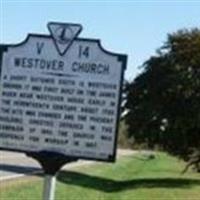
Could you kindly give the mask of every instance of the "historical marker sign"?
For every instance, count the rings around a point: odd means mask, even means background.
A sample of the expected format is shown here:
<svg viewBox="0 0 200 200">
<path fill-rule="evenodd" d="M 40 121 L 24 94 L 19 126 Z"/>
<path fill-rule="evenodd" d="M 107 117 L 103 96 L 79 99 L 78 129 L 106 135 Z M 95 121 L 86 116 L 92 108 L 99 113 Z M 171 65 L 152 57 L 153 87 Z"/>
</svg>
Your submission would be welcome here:
<svg viewBox="0 0 200 200">
<path fill-rule="evenodd" d="M 105 51 L 101 46 L 99 40 L 76 38 L 81 30 L 81 25 L 71 24 L 49 23 L 50 35 L 29 34 L 26 40 L 20 44 L 16 45 L 0 45 L 0 64 L 1 68 L 0 91 L 0 148 L 3 149 L 27 152 L 40 152 L 44 151 L 58 153 L 70 157 L 109 161 L 115 160 L 117 129 L 119 116 L 120 100 L 123 76 L 126 65 L 126 56 Z"/>
</svg>

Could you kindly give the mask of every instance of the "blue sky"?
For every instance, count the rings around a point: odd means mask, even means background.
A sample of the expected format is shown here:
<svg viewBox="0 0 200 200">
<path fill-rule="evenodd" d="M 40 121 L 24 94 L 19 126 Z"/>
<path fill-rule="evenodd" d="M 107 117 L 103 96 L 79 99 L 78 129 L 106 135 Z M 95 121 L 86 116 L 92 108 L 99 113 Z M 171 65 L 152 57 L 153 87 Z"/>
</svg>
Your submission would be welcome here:
<svg viewBox="0 0 200 200">
<path fill-rule="evenodd" d="M 109 0 L 105 1 L 85 0 L 64 1 L 54 0 L 26 0 L 0 0 L 0 43 L 18 43 L 25 39 L 27 33 L 34 33 L 49 34 L 46 26 L 49 21 L 67 22 L 78 23 L 82 24 L 83 30 L 80 37 L 101 39 L 102 44 L 106 49 L 114 52 L 123 53 L 128 55 L 128 65 L 126 73 L 126 79 L 131 80 L 139 73 L 138 67 L 151 56 L 155 54 L 156 49 L 160 47 L 167 39 L 167 34 L 174 32 L 179 29 L 184 28 L 199 27 L 200 23 L 200 1 L 196 0 L 181 1 L 179 0 L 174 1 L 170 0 L 166 1 L 156 0 L 152 1 L 148 0 L 144 1 Z"/>
</svg>

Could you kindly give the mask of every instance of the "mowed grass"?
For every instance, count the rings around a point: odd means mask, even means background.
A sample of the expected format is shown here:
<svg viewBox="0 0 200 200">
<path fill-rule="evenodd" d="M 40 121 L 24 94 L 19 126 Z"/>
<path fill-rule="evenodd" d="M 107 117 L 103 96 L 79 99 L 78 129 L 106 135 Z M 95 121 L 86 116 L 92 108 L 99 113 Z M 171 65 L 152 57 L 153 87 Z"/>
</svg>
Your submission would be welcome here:
<svg viewBox="0 0 200 200">
<path fill-rule="evenodd" d="M 69 171 L 61 171 L 57 177 L 56 200 L 200 200 L 200 174 L 190 171 L 183 175 L 180 174 L 184 167 L 184 163 L 175 158 L 163 153 L 157 153 L 155 159 L 149 160 L 144 160 L 139 154 L 119 159 L 115 164 L 108 164 L 104 163 L 78 167 Z M 43 180 L 42 177 L 36 179 L 23 181 L 15 183 L 10 183 L 0 186 L 0 200 L 38 200 L 42 199 L 42 194 Z"/>
</svg>

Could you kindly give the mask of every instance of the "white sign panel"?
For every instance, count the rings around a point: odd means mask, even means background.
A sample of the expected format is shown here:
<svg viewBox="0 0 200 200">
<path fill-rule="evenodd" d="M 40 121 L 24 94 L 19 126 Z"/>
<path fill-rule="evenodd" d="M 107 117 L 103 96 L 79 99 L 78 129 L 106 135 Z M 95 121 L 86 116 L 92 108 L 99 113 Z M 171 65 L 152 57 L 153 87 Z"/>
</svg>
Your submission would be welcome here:
<svg viewBox="0 0 200 200">
<path fill-rule="evenodd" d="M 70 157 L 111 161 L 115 160 L 117 129 L 119 113 L 121 89 L 122 81 L 126 63 L 126 56 L 119 54 L 112 54 L 102 49 L 99 40 L 83 39 L 71 37 L 71 42 L 69 38 L 65 37 L 66 32 L 72 34 L 76 34 L 78 30 L 74 33 L 68 30 L 64 33 L 59 26 L 57 31 L 61 36 L 57 40 L 55 36 L 30 34 L 24 42 L 18 45 L 1 45 L 0 60 L 1 67 L 0 98 L 0 148 L 4 149 L 27 152 L 40 152 L 44 151 L 58 153 Z M 65 39 L 69 41 L 64 42 Z"/>
</svg>

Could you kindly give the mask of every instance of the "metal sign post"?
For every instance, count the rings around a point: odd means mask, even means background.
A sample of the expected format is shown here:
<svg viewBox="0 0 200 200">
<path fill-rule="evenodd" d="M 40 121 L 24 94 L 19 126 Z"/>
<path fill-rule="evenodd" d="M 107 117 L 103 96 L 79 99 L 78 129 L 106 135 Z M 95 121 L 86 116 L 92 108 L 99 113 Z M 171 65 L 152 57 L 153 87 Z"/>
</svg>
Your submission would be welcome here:
<svg viewBox="0 0 200 200">
<path fill-rule="evenodd" d="M 116 158 L 116 153 L 118 129 L 123 79 L 126 67 L 127 55 L 113 53 L 106 50 L 101 46 L 100 40 L 93 39 L 77 38 L 83 27 L 79 24 L 58 23 L 52 22 L 47 25 L 51 35 L 29 34 L 26 39 L 22 43 L 14 45 L 0 45 L 0 150 L 7 150 L 23 152 L 35 159 L 40 163 L 46 175 L 44 187 L 44 199 L 52 200 L 54 196 L 56 178 L 56 174 L 63 165 L 80 159 L 95 160 L 110 162 L 114 162 Z"/>
<path fill-rule="evenodd" d="M 66 157 L 62 155 L 56 153 L 52 153 L 50 154 L 47 152 L 42 152 L 40 153 L 27 153 L 27 157 L 28 156 L 38 161 L 43 169 L 44 171 L 44 177 L 43 196 L 43 200 L 54 200 L 55 195 L 56 183 L 56 176 L 58 172 L 62 167 L 64 165 L 73 162 L 77 161 L 77 159 L 69 158 Z"/>
<path fill-rule="evenodd" d="M 54 200 L 55 195 L 56 181 L 56 176 L 54 175 L 55 176 L 51 175 L 45 175 L 44 182 L 43 198 L 43 200 Z"/>
</svg>

